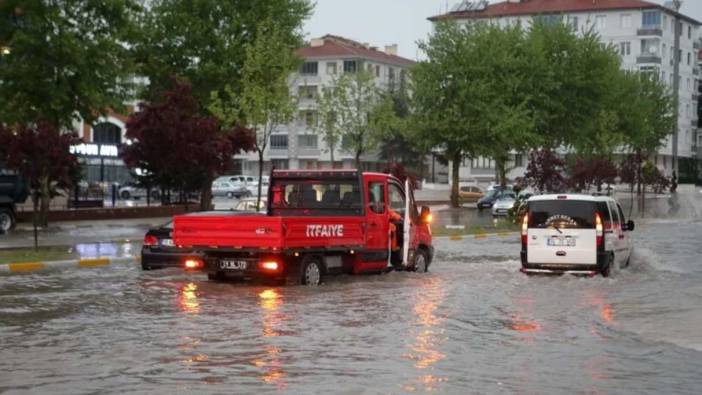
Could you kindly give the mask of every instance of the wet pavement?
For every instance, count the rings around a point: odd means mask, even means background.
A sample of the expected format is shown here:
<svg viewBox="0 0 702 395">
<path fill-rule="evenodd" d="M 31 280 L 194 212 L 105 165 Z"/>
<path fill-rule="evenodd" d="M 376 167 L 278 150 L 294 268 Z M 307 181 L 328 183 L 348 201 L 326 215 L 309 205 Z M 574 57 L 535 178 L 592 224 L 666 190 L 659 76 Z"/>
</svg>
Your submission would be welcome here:
<svg viewBox="0 0 702 395">
<path fill-rule="evenodd" d="M 0 277 L 0 392 L 73 394 L 90 393 L 427 393 L 699 393 L 702 383 L 702 264 L 702 221 L 659 220 L 641 222 L 635 235 L 636 251 L 631 267 L 616 273 L 612 278 L 526 277 L 518 273 L 518 240 L 509 237 L 459 241 L 437 240 L 437 257 L 428 274 L 401 273 L 333 278 L 319 288 L 261 286 L 208 282 L 204 276 L 174 270 L 142 272 L 137 264 L 100 269 Z"/>
</svg>

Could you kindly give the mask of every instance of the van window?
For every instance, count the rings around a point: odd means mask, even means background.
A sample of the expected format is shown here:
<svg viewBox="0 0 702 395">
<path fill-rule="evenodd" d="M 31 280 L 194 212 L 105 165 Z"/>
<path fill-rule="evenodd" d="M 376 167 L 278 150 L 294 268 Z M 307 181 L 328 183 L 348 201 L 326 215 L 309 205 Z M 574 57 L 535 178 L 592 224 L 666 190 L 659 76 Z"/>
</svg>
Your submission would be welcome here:
<svg viewBox="0 0 702 395">
<path fill-rule="evenodd" d="M 573 200 L 552 200 L 548 201 L 537 201 L 529 203 L 529 228 L 547 228 L 551 227 L 564 228 L 579 228 L 594 229 L 595 225 L 594 221 L 595 215 L 595 202 Z"/>
<path fill-rule="evenodd" d="M 404 218 L 406 205 L 405 200 L 405 196 L 400 187 L 395 184 L 389 184 L 389 188 L 390 206 L 393 211 Z"/>
<path fill-rule="evenodd" d="M 381 214 L 385 212 L 385 200 L 384 183 L 380 182 L 373 182 L 369 183 L 368 192 L 368 200 L 370 204 L 371 209 L 374 213 Z"/>
<path fill-rule="evenodd" d="M 615 206 L 614 202 L 609 202 L 609 206 L 612 216 L 612 221 L 615 229 L 621 229 L 621 225 L 622 221 L 621 221 L 619 213 Z"/>
<path fill-rule="evenodd" d="M 613 221 L 612 219 L 611 212 L 606 202 L 598 202 L 597 205 L 598 211 L 601 217 L 603 223 L 603 227 L 605 230 L 612 229 L 612 225 Z"/>
</svg>

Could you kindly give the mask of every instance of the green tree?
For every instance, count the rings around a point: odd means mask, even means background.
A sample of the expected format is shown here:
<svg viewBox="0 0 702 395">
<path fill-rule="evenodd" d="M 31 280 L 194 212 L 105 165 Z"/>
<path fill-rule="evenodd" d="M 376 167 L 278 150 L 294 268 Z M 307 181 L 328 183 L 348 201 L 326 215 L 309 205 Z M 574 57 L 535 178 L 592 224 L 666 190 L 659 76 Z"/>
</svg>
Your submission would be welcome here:
<svg viewBox="0 0 702 395">
<path fill-rule="evenodd" d="M 230 103 L 234 102 L 238 93 L 242 91 L 244 64 L 247 59 L 247 49 L 256 39 L 262 23 L 274 21 L 281 38 L 288 47 L 299 47 L 302 43 L 302 23 L 310 14 L 313 5 L 307 0 L 233 0 L 229 1 L 211 0 L 188 1 L 184 0 L 153 0 L 147 12 L 141 16 L 141 36 L 135 46 L 135 53 L 140 66 L 140 74 L 148 78 L 149 82 L 143 96 L 150 101 L 159 97 L 161 93 L 169 89 L 171 78 L 175 76 L 188 80 L 193 88 L 193 94 L 197 99 L 203 111 L 210 109 L 210 100 L 215 97 Z M 225 97 L 228 92 L 235 97 Z M 218 92 L 216 97 L 211 92 Z"/>
<path fill-rule="evenodd" d="M 243 67 L 239 93 L 235 92 L 233 86 L 228 84 L 224 88 L 224 95 L 212 94 L 213 98 L 210 110 L 228 125 L 245 124 L 253 130 L 256 137 L 254 148 L 258 154 L 259 174 L 257 201 L 257 208 L 261 200 L 264 154 L 270 141 L 271 135 L 275 133 L 281 125 L 289 123 L 294 117 L 296 106 L 296 100 L 290 93 L 288 77 L 300 64 L 299 59 L 294 56 L 295 47 L 286 40 L 287 32 L 282 31 L 272 20 L 260 25 L 254 42 L 246 48 L 246 60 Z"/>
<path fill-rule="evenodd" d="M 315 124 L 315 131 L 321 136 L 325 143 L 330 154 L 331 167 L 334 168 L 335 164 L 335 152 L 341 140 L 343 131 L 343 127 L 337 114 L 337 109 L 339 105 L 337 101 L 338 94 L 334 91 L 337 89 L 334 85 L 327 87 L 323 87 L 317 101 L 317 121 Z"/>
<path fill-rule="evenodd" d="M 120 111 L 126 98 L 131 98 L 132 67 L 126 42 L 130 41 L 134 32 L 133 18 L 139 10 L 134 0 L 112 1 L 89 1 L 75 0 L 53 1 L 31 1 L 8 0 L 0 2 L 0 101 L 0 124 L 31 130 L 41 123 L 43 129 L 61 133 L 73 129 L 73 122 L 83 120 L 90 123 L 110 109 Z M 45 222 L 51 197 L 49 193 L 41 193 L 41 222 Z M 36 189 L 45 192 L 50 190 L 50 178 L 40 177 L 43 184 Z M 56 162 L 51 166 L 68 167 L 68 162 Z"/>
</svg>

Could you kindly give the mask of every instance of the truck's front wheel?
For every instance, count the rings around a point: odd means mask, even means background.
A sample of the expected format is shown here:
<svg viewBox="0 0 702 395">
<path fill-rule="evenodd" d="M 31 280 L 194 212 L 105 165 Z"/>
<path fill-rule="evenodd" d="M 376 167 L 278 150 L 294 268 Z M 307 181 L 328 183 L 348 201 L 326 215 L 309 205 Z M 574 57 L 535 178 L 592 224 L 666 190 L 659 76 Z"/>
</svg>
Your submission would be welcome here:
<svg viewBox="0 0 702 395">
<path fill-rule="evenodd" d="M 11 210 L 4 208 L 0 208 L 0 234 L 7 233 L 15 227 L 15 218 Z"/>
<path fill-rule="evenodd" d="M 415 256 L 415 261 L 412 270 L 420 273 L 424 273 L 428 271 L 428 257 L 426 252 L 421 249 L 417 249 Z"/>
<path fill-rule="evenodd" d="M 321 284 L 322 280 L 323 270 L 321 262 L 317 258 L 309 259 L 304 263 L 302 273 L 302 277 L 301 281 L 303 285 L 313 286 L 317 286 Z"/>
</svg>

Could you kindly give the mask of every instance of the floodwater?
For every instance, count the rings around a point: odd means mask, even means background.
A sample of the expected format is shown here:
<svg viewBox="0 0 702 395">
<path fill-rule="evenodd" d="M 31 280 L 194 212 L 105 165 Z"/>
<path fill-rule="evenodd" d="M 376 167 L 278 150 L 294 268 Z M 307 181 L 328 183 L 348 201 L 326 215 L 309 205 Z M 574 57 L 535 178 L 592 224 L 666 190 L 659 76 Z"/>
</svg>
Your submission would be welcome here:
<svg viewBox="0 0 702 395">
<path fill-rule="evenodd" d="M 204 276 L 176 270 L 141 272 L 137 264 L 100 269 L 0 277 L 0 392 L 70 394 L 95 393 L 368 393 L 514 393 L 521 394 L 564 393 L 702 394 L 702 220 L 694 219 L 651 219 L 638 223 L 634 236 L 636 251 L 630 267 L 616 272 L 611 278 L 527 277 L 518 272 L 518 239 L 510 237 L 457 241 L 437 240 L 437 256 L 428 274 L 394 273 L 383 275 L 332 278 L 319 288 L 263 286 L 208 282 Z"/>
</svg>

